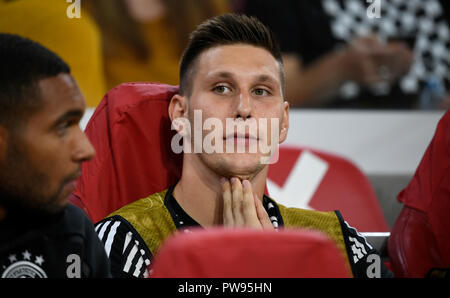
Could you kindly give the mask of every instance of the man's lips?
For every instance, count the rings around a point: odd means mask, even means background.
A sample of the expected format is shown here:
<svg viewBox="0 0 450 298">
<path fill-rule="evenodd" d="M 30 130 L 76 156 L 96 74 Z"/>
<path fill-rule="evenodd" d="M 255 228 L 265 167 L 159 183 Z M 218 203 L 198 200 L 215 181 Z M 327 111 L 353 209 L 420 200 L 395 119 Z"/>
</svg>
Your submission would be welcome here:
<svg viewBox="0 0 450 298">
<path fill-rule="evenodd" d="M 74 173 L 74 174 L 70 176 L 69 181 L 72 182 L 78 180 L 81 176 L 81 169 L 79 169 L 75 172 Z"/>
<path fill-rule="evenodd" d="M 258 138 L 257 137 L 252 135 L 248 133 L 242 134 L 236 133 L 232 133 L 234 134 L 230 134 L 225 137 L 224 140 L 231 139 L 239 139 L 252 140 L 250 139 L 258 140 Z"/>
<path fill-rule="evenodd" d="M 64 186 L 66 186 L 72 189 L 72 190 L 75 189 L 76 185 L 76 183 L 78 179 L 81 175 L 81 170 L 78 170 L 73 174 L 68 177 L 65 181 Z"/>
</svg>

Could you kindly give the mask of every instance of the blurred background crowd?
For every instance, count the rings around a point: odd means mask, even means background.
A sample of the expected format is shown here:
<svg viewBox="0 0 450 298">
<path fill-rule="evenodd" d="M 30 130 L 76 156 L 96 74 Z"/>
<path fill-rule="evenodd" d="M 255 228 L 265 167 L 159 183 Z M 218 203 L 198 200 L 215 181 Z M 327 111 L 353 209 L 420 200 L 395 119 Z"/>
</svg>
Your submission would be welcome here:
<svg viewBox="0 0 450 298">
<path fill-rule="evenodd" d="M 137 81 L 150 81 L 178 85 L 178 65 L 180 56 L 192 30 L 206 18 L 228 12 L 237 12 L 257 16 L 275 32 L 281 44 L 287 79 L 287 98 L 292 107 L 315 108 L 398 109 L 448 109 L 450 100 L 448 94 L 450 86 L 450 51 L 449 2 L 444 0 L 287 0 L 280 2 L 268 0 L 102 0 L 78 1 L 79 7 L 75 6 L 77 1 L 51 0 L 0 0 L 0 31 L 14 33 L 39 41 L 63 57 L 71 66 L 90 107 L 95 107 L 106 91 L 124 82 Z M 66 10 L 80 8 L 80 18 L 69 18 Z"/>
</svg>

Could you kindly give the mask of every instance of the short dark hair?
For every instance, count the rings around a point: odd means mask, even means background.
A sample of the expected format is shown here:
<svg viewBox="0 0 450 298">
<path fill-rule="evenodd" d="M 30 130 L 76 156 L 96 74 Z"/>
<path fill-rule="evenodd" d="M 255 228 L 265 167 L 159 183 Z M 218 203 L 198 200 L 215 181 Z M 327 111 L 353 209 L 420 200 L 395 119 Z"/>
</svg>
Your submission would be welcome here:
<svg viewBox="0 0 450 298">
<path fill-rule="evenodd" d="M 208 19 L 197 27 L 191 34 L 188 44 L 183 53 L 180 64 L 180 94 L 190 94 L 192 90 L 192 79 L 194 72 L 194 65 L 196 60 L 202 52 L 213 47 L 222 45 L 243 44 L 247 44 L 263 48 L 270 52 L 275 59 L 279 62 L 282 87 L 284 93 L 285 78 L 281 53 L 279 45 L 273 32 L 255 17 L 251 17 L 241 14 L 229 13 Z"/>
<path fill-rule="evenodd" d="M 70 73 L 70 68 L 59 56 L 38 43 L 23 37 L 17 35 L 0 33 L 0 123 L 9 129 L 17 127 L 34 111 L 39 108 L 40 100 L 40 91 L 38 87 L 38 82 L 43 79 L 56 76 L 61 73 Z"/>
</svg>

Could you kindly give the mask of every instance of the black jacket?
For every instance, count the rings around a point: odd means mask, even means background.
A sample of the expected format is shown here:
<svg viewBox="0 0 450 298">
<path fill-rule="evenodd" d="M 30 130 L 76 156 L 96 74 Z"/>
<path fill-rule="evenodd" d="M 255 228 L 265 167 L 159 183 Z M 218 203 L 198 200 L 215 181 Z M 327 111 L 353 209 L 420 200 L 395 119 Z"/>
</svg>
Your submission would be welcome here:
<svg viewBox="0 0 450 298">
<path fill-rule="evenodd" d="M 79 208 L 69 204 L 60 214 L 50 217 L 41 218 L 26 216 L 22 218 L 15 217 L 0 223 L 0 278 L 19 278 L 23 277 L 32 278 L 101 278 L 110 277 L 110 263 L 103 246 L 96 233 L 92 223 Z"/>
</svg>

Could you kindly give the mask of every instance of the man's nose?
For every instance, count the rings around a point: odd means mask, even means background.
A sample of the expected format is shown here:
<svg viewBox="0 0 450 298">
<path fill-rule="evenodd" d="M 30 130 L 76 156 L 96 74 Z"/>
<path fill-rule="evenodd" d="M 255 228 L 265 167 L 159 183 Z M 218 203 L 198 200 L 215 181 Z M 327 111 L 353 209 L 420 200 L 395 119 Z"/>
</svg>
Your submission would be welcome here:
<svg viewBox="0 0 450 298">
<path fill-rule="evenodd" d="M 91 160 L 95 155 L 95 150 L 93 146 L 86 135 L 85 134 L 81 129 L 79 129 L 76 140 L 74 149 L 72 152 L 72 159 L 77 162 L 81 162 Z"/>
<path fill-rule="evenodd" d="M 236 118 L 242 118 L 242 120 L 245 120 L 252 117 L 252 113 L 251 98 L 248 92 L 241 92 L 240 94 L 239 92 L 238 102 L 236 112 Z"/>
</svg>

